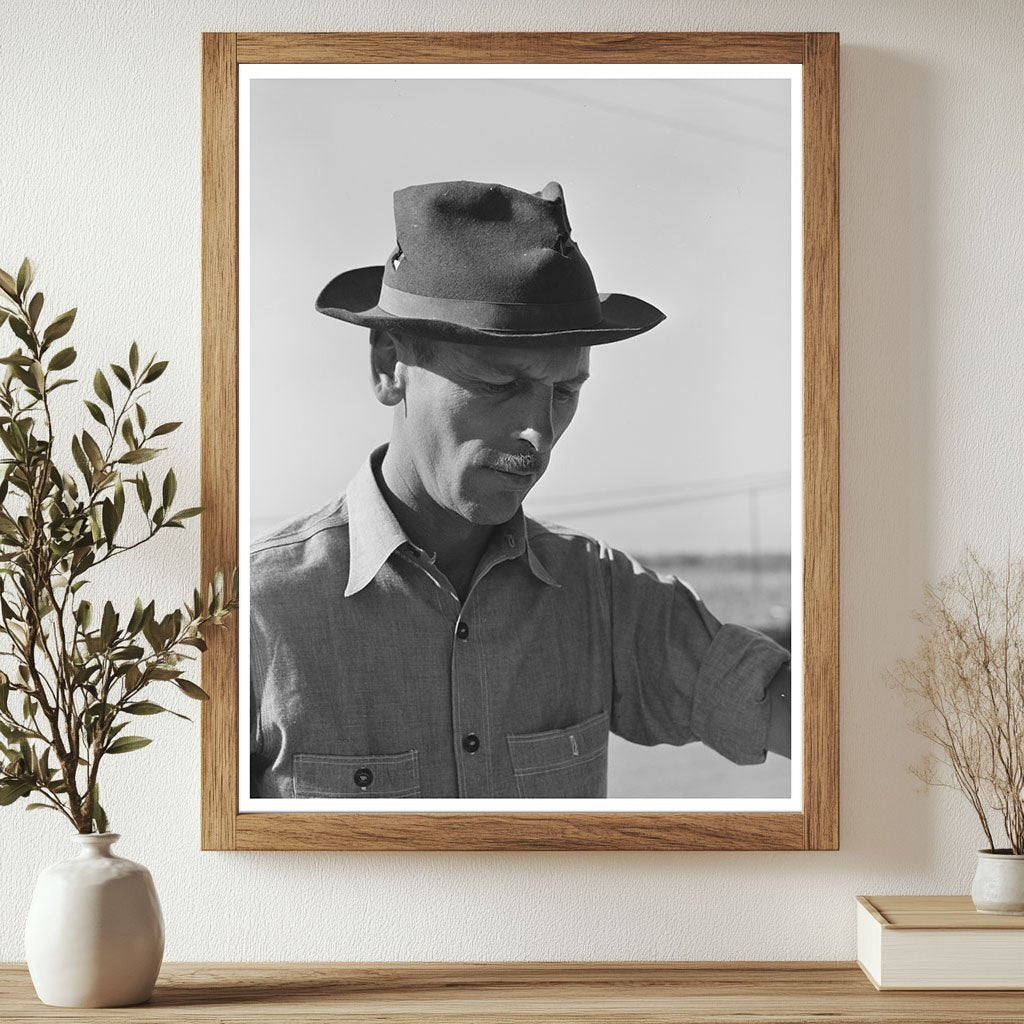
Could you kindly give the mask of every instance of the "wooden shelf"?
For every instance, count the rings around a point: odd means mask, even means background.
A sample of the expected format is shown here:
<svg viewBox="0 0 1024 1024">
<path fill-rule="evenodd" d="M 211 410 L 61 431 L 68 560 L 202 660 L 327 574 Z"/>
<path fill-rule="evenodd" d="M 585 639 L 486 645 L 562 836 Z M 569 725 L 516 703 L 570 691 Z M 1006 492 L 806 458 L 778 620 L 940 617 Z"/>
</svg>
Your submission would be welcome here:
<svg viewBox="0 0 1024 1024">
<path fill-rule="evenodd" d="M 9 1024 L 44 1021 L 195 1022 L 273 1021 L 277 1024 L 322 1024 L 335 1021 L 412 1022 L 597 1022 L 705 1022 L 871 1024 L 968 1024 L 972 1022 L 1019 1024 L 1024 1018 L 1024 992 L 877 992 L 854 963 L 758 963 L 270 964 L 165 964 L 152 1001 L 139 1007 L 106 1010 L 58 1009 L 38 1002 L 24 964 L 0 965 L 0 1019 Z"/>
</svg>

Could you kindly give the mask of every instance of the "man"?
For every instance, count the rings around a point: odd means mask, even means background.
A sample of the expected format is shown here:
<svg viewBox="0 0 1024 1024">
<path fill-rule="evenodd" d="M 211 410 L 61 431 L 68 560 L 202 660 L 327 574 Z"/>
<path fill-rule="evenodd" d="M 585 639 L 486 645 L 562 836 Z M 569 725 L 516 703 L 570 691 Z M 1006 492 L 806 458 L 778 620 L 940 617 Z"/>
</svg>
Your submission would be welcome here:
<svg viewBox="0 0 1024 1024">
<path fill-rule="evenodd" d="M 384 266 L 348 271 L 331 280 L 316 301 L 321 313 L 369 328 L 372 381 L 377 400 L 394 410 L 390 443 L 375 450 L 341 499 L 272 533 L 253 546 L 251 560 L 252 795 L 259 797 L 586 798 L 606 796 L 608 731 L 640 744 L 704 742 L 738 763 L 761 763 L 768 749 L 789 756 L 789 653 L 753 629 L 721 624 L 684 583 L 645 569 L 626 555 L 577 532 L 535 522 L 522 514 L 522 501 L 547 468 L 553 448 L 572 420 L 589 370 L 589 347 L 637 336 L 665 319 L 658 309 L 630 295 L 598 295 L 588 265 L 572 239 L 561 188 L 554 182 L 534 195 L 496 184 L 449 182 L 408 187 L 395 194 L 397 245 Z"/>
</svg>

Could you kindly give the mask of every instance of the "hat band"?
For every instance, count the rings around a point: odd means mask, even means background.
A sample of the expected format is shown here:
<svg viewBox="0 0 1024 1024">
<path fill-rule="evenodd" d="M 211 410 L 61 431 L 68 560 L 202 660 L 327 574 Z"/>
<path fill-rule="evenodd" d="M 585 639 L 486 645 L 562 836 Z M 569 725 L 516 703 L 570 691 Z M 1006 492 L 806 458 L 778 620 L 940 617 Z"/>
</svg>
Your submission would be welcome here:
<svg viewBox="0 0 1024 1024">
<path fill-rule="evenodd" d="M 580 301 L 556 303 L 507 303 L 427 296 L 401 291 L 382 283 L 378 305 L 380 309 L 395 316 L 412 319 L 434 320 L 487 330 L 530 331 L 542 333 L 596 326 L 603 318 L 600 301 L 597 296 Z"/>
</svg>

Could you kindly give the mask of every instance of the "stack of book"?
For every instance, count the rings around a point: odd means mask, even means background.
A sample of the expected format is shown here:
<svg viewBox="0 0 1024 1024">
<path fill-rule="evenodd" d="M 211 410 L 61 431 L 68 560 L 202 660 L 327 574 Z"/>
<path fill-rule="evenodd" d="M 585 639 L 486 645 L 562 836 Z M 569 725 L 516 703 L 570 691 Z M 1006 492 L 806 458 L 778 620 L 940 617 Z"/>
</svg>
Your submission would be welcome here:
<svg viewBox="0 0 1024 1024">
<path fill-rule="evenodd" d="M 857 911 L 858 963 L 877 989 L 1024 989 L 1024 915 L 998 915 L 977 913 L 969 896 L 859 896 Z"/>
</svg>

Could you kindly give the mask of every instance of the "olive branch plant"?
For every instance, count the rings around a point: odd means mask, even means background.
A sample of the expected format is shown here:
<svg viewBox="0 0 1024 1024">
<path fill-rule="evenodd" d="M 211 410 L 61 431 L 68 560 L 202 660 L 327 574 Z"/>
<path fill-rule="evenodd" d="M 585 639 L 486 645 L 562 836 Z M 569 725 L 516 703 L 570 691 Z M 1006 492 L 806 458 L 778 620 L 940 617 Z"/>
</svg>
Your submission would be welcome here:
<svg viewBox="0 0 1024 1024">
<path fill-rule="evenodd" d="M 1009 842 L 1009 853 L 1024 854 L 1024 560 L 1008 558 L 1004 572 L 983 565 L 974 552 L 968 551 L 961 564 L 935 585 L 926 586 L 924 609 L 913 617 L 924 627 L 914 658 L 899 660 L 892 680 L 918 712 L 911 728 L 936 744 L 939 754 L 929 753 L 909 771 L 923 783 L 961 791 L 977 814 L 990 852 L 996 852 L 997 824 Z"/>
<path fill-rule="evenodd" d="M 95 609 L 85 596 L 89 572 L 153 540 L 163 530 L 179 528 L 203 510 L 199 507 L 173 508 L 177 488 L 173 468 L 167 470 L 157 496 L 145 471 L 138 468 L 164 451 L 153 443 L 177 429 L 181 422 L 149 423 L 141 401 L 169 364 L 153 357 L 143 362 L 133 341 L 125 364 L 109 364 L 110 377 L 98 368 L 91 381 L 96 400 L 83 400 L 97 427 L 70 434 L 71 465 L 61 466 L 56 448 L 59 438 L 50 403 L 54 392 L 78 381 L 62 374 L 76 364 L 76 349 L 55 344 L 72 329 L 77 309 L 63 312 L 42 329 L 43 292 L 31 292 L 35 268 L 26 257 L 16 276 L 0 270 L 0 328 L 7 322 L 18 345 L 0 361 L 5 371 L 0 386 L 0 629 L 0 662 L 14 671 L 0 671 L 0 806 L 37 796 L 28 809 L 50 808 L 66 816 L 80 833 L 108 831 L 107 816 L 99 801 L 99 768 L 106 757 L 138 750 L 152 739 L 123 732 L 136 719 L 163 713 L 188 718 L 148 697 L 158 685 L 171 686 L 194 700 L 209 699 L 204 690 L 184 675 L 206 646 L 203 634 L 210 626 L 222 626 L 237 606 L 237 568 L 226 587 L 223 571 L 179 608 L 158 616 L 154 602 L 137 599 L 130 613 L 121 615 L 109 599 Z M 133 490 L 145 525 L 138 536 L 126 537 L 122 525 L 129 491 Z"/>
</svg>

